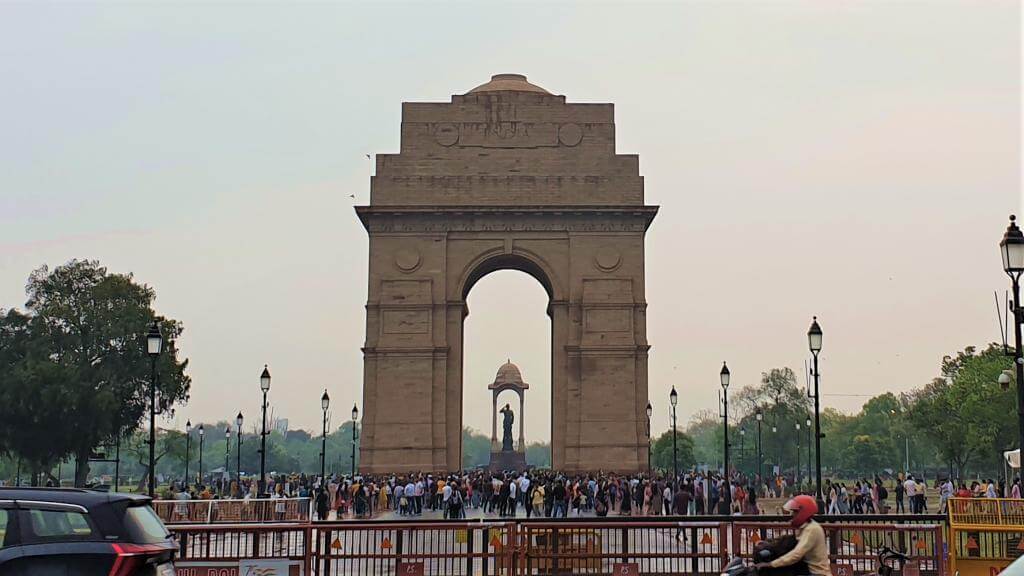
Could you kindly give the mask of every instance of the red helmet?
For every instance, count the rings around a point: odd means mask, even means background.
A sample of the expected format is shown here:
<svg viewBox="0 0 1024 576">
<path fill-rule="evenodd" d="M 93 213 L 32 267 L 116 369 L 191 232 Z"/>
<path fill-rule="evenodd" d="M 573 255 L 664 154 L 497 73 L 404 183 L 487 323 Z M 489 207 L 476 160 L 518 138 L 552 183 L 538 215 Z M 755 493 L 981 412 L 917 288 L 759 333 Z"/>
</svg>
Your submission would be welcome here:
<svg viewBox="0 0 1024 576">
<path fill-rule="evenodd" d="M 790 523 L 794 527 L 798 528 L 809 522 L 818 511 L 818 507 L 814 498 L 808 495 L 797 495 L 788 501 L 782 508 L 792 514 Z"/>
</svg>

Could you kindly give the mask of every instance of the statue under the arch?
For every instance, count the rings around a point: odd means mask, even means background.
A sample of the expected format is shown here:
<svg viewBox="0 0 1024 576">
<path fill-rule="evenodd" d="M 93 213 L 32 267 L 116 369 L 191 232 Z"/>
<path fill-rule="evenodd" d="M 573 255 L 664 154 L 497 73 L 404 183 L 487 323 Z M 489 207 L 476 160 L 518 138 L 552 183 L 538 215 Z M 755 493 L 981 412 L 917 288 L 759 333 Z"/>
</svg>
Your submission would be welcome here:
<svg viewBox="0 0 1024 576">
<path fill-rule="evenodd" d="M 523 470 L 527 468 L 525 454 L 526 450 L 524 428 L 525 392 L 530 385 L 523 381 L 519 368 L 509 360 L 499 368 L 494 381 L 487 388 L 492 391 L 492 424 L 491 453 L 488 468 L 495 471 Z M 512 431 L 516 415 L 508 403 L 498 412 L 497 403 L 499 395 L 506 391 L 512 391 L 517 394 L 519 401 L 519 418 L 518 443 L 513 443 Z M 497 422 L 499 413 L 502 418 L 502 436 L 500 444 L 497 435 Z"/>
</svg>

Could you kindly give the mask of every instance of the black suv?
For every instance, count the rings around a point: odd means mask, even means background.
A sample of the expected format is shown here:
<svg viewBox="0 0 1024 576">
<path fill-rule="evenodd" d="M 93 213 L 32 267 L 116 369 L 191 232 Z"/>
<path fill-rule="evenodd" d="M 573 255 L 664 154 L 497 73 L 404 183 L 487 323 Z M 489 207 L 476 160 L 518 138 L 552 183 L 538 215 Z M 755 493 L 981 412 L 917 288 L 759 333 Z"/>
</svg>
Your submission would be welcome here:
<svg viewBox="0 0 1024 576">
<path fill-rule="evenodd" d="M 174 576 L 173 558 L 177 545 L 149 505 L 149 497 L 75 489 L 35 488 L 0 488 L 0 576 Z"/>
</svg>

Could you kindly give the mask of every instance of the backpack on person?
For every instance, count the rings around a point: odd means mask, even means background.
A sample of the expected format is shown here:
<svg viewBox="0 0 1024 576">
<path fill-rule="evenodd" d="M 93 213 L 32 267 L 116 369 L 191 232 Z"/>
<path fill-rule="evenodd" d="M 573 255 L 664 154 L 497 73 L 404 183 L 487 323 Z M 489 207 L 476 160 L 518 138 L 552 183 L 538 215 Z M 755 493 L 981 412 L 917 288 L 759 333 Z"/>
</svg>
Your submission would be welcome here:
<svg viewBox="0 0 1024 576">
<path fill-rule="evenodd" d="M 884 486 L 879 486 L 878 491 L 878 496 L 879 500 L 886 500 L 888 496 L 888 492 Z"/>
</svg>

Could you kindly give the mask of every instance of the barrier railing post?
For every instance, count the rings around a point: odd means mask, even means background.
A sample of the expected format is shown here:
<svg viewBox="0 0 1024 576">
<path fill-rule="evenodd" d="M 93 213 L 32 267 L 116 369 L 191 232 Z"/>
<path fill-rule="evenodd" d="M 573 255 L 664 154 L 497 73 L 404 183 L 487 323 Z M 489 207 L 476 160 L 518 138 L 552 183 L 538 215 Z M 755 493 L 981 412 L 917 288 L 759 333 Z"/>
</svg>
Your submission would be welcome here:
<svg viewBox="0 0 1024 576">
<path fill-rule="evenodd" d="M 551 574 L 555 576 L 559 575 L 561 562 L 559 556 L 559 532 L 558 528 L 553 528 L 551 531 L 552 543 L 551 541 L 552 559 L 552 570 Z"/>
<path fill-rule="evenodd" d="M 475 531 L 472 527 L 466 526 L 466 544 L 467 554 L 465 574 L 469 575 L 474 573 L 473 571 L 474 549 L 474 533 Z"/>
<path fill-rule="evenodd" d="M 303 531 L 303 570 L 304 574 L 311 574 L 312 570 L 312 525 L 307 525 Z"/>
<path fill-rule="evenodd" d="M 320 554 L 322 559 L 320 571 L 320 576 L 325 576 L 329 574 L 330 565 L 331 541 L 331 530 L 329 529 L 322 530 L 323 536 Z"/>
<path fill-rule="evenodd" d="M 693 574 L 697 574 L 699 570 L 698 548 L 697 529 L 696 527 L 690 527 L 690 546 L 692 555 L 691 560 L 691 569 Z"/>
<path fill-rule="evenodd" d="M 486 525 L 482 531 L 482 548 L 483 552 L 482 559 L 482 572 L 483 576 L 488 576 L 489 560 L 489 529 Z"/>
<path fill-rule="evenodd" d="M 622 528 L 621 532 L 622 544 L 622 563 L 629 563 L 629 528 Z"/>
</svg>

